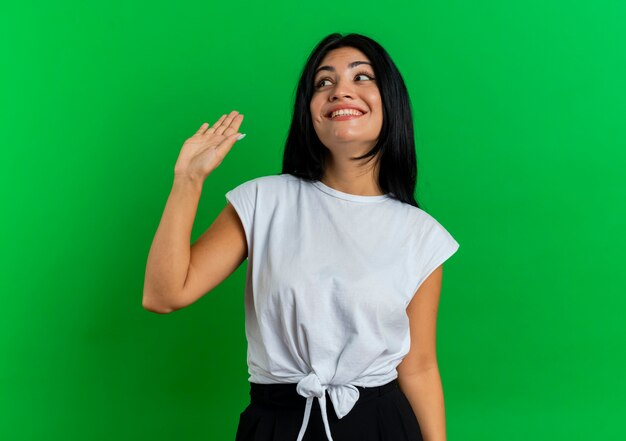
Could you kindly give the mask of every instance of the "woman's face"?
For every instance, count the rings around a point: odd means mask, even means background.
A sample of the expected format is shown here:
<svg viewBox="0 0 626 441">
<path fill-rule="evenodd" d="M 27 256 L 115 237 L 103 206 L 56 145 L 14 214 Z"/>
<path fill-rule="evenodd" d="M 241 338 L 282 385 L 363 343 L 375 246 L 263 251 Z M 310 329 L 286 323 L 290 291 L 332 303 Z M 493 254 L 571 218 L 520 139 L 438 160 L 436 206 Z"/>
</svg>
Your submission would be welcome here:
<svg viewBox="0 0 626 441">
<path fill-rule="evenodd" d="M 382 101 L 370 61 L 360 50 L 350 47 L 344 47 L 330 51 L 319 64 L 314 77 L 314 90 L 310 104 L 313 126 L 321 142 L 335 154 L 346 156 L 354 156 L 363 154 L 373 147 L 378 139 L 382 125 Z M 333 116 L 332 111 L 343 108 L 359 109 L 356 115 Z"/>
</svg>

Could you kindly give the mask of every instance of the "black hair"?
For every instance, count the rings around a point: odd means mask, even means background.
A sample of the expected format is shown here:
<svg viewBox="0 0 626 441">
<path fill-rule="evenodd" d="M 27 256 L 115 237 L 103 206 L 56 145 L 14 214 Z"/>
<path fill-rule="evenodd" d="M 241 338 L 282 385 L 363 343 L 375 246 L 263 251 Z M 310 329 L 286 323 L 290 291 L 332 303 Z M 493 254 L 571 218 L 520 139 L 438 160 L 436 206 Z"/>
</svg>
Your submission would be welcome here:
<svg viewBox="0 0 626 441">
<path fill-rule="evenodd" d="M 385 49 L 371 38 L 360 34 L 352 33 L 343 36 L 337 32 L 327 36 L 320 41 L 309 56 L 302 71 L 296 91 L 293 115 L 284 150 L 282 172 L 310 181 L 320 180 L 324 174 L 325 160 L 329 152 L 319 139 L 313 126 L 310 105 L 314 89 L 315 70 L 329 51 L 344 47 L 352 47 L 359 50 L 368 57 L 371 62 L 381 97 L 383 113 L 383 120 L 380 134 L 376 145 L 368 152 L 362 156 L 350 159 L 357 160 L 374 157 L 379 154 L 379 172 L 378 183 L 383 192 L 396 199 L 414 206 L 419 207 L 414 195 L 417 176 L 417 167 L 412 116 L 409 96 L 402 76 Z"/>
</svg>

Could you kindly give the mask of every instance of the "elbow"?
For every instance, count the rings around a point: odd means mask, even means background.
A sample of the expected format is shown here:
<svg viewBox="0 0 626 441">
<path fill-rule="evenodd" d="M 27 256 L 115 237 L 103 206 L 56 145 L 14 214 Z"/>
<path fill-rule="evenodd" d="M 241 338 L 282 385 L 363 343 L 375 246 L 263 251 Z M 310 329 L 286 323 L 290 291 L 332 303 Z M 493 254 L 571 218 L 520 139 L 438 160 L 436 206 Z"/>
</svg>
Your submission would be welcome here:
<svg viewBox="0 0 626 441">
<path fill-rule="evenodd" d="M 144 291 L 142 302 L 142 306 L 145 310 L 159 314 L 168 314 L 176 310 L 177 308 L 160 304 L 150 299 L 154 298 L 150 296 Z"/>
<path fill-rule="evenodd" d="M 168 314 L 174 311 L 174 309 L 172 308 L 158 308 L 150 306 L 146 306 L 144 303 L 143 308 L 148 311 L 159 314 Z"/>
</svg>

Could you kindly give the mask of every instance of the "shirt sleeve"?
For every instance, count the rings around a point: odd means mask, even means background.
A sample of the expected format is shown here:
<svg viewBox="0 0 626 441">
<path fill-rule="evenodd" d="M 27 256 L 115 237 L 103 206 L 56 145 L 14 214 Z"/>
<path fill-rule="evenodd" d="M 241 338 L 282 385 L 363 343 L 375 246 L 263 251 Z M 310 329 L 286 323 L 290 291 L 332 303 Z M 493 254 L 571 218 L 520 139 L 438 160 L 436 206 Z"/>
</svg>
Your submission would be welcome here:
<svg viewBox="0 0 626 441">
<path fill-rule="evenodd" d="M 416 274 L 416 280 L 410 295 L 412 298 L 420 286 L 428 277 L 432 272 L 452 256 L 459 249 L 459 244 L 447 230 L 431 216 L 427 216 L 422 227 L 420 227 L 421 233 L 416 244 L 415 255 L 415 262 L 414 266 Z"/>
<path fill-rule="evenodd" d="M 250 254 L 252 247 L 252 235 L 257 193 L 257 181 L 254 179 L 240 184 L 226 193 L 225 196 L 234 208 L 238 215 L 245 231 L 248 248 Z"/>
</svg>

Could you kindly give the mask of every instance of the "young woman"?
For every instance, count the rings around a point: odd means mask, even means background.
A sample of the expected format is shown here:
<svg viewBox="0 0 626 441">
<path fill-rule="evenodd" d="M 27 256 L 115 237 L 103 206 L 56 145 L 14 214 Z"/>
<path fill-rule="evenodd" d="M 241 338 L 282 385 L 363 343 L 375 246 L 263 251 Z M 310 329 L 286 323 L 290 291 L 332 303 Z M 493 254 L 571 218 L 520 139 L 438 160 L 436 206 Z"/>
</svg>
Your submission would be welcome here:
<svg viewBox="0 0 626 441">
<path fill-rule="evenodd" d="M 285 147 L 282 173 L 245 181 L 225 195 L 229 202 L 208 230 L 190 247 L 190 235 L 204 179 L 218 166 L 239 137 L 243 116 L 235 111 L 221 117 L 211 128 L 206 123 L 184 144 L 175 167 L 174 185 L 148 257 L 143 303 L 147 310 L 165 314 L 192 304 L 227 278 L 247 257 L 248 261 L 245 295 L 246 331 L 251 402 L 241 414 L 235 441 L 419 441 L 445 441 L 444 399 L 436 355 L 436 323 L 442 279 L 442 263 L 457 251 L 459 244 L 435 219 L 420 208 L 414 197 L 417 172 L 410 102 L 403 79 L 387 52 L 371 38 L 358 34 L 330 34 L 317 45 L 306 62 L 297 89 L 293 118 Z"/>
</svg>

